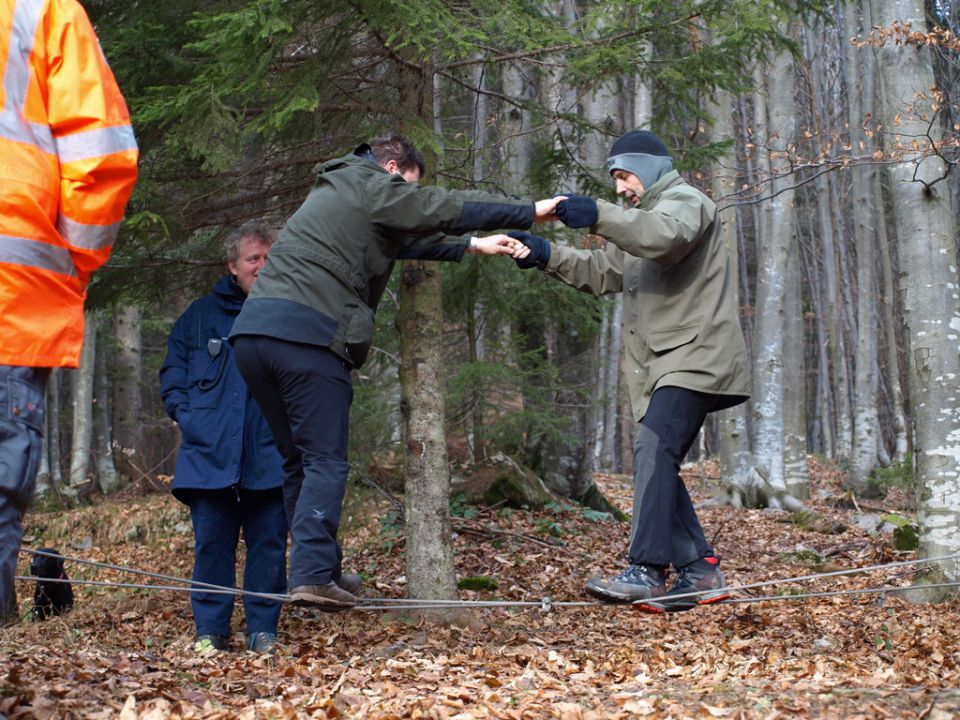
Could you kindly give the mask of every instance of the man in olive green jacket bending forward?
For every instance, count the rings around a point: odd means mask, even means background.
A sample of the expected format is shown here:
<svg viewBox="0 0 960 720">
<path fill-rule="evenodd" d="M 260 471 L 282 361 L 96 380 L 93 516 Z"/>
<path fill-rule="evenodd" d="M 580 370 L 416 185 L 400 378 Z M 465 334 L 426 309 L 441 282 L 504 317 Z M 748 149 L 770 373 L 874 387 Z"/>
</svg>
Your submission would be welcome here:
<svg viewBox="0 0 960 720">
<path fill-rule="evenodd" d="M 487 238 L 465 237 L 470 231 L 530 227 L 533 222 L 553 220 L 557 199 L 537 203 L 478 191 L 450 190 L 419 184 L 424 168 L 422 156 L 405 137 L 394 134 L 366 142 L 350 154 L 324 163 L 307 198 L 285 225 L 230 332 L 239 370 L 270 426 L 284 462 L 284 502 L 291 539 L 288 582 L 292 602 L 338 611 L 357 604 L 360 576 L 342 571 L 342 553 L 337 536 L 347 476 L 349 413 L 353 392 L 351 371 L 362 366 L 373 342 L 375 313 L 397 259 L 461 260 L 464 254 L 527 256 L 527 247 L 506 235 Z"/>
<path fill-rule="evenodd" d="M 648 130 L 630 131 L 614 143 L 606 165 L 630 208 L 571 194 L 557 206 L 557 217 L 571 228 L 586 228 L 607 240 L 603 250 L 583 250 L 557 245 L 530 233 L 510 233 L 531 248 L 530 256 L 516 261 L 521 268 L 538 267 L 555 278 L 593 295 L 626 292 L 624 304 L 625 371 L 635 420 L 634 463 L 635 492 L 629 549 L 629 567 L 613 578 L 590 577 L 585 590 L 608 602 L 630 602 L 651 613 L 684 610 L 728 597 L 719 559 L 706 539 L 678 468 L 709 413 L 744 402 L 749 396 L 746 349 L 737 314 L 731 260 L 720 237 L 720 224 L 715 203 L 680 177 L 664 144 Z M 667 591 L 665 579 L 672 565 L 677 577 Z"/>
</svg>

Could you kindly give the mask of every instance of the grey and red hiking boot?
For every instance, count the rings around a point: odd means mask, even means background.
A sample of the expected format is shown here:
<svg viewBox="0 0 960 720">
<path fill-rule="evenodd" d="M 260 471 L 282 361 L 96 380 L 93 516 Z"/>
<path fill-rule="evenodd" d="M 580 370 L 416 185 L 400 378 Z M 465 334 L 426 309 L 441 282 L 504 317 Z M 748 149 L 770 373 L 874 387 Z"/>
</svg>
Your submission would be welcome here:
<svg viewBox="0 0 960 720">
<path fill-rule="evenodd" d="M 726 588 L 725 578 L 719 568 L 720 558 L 711 556 L 697 560 L 678 569 L 678 577 L 664 597 L 635 603 L 636 609 L 643 611 L 655 613 L 687 611 L 701 605 L 711 604 L 727 599 L 732 595 Z"/>
<path fill-rule="evenodd" d="M 613 578 L 590 577 L 585 588 L 588 593 L 599 599 L 609 602 L 628 603 L 660 597 L 666 594 L 664 569 L 652 566 L 634 564 Z"/>
</svg>

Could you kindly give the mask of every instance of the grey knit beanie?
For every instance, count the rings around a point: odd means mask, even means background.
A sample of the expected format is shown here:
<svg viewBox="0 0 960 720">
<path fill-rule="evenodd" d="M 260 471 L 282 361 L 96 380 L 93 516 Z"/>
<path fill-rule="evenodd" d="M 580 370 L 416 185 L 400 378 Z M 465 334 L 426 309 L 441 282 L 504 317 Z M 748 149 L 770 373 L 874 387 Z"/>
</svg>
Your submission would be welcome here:
<svg viewBox="0 0 960 720">
<path fill-rule="evenodd" d="M 634 130 L 623 135 L 612 146 L 607 161 L 608 172 L 612 173 L 616 170 L 623 170 L 637 176 L 647 189 L 664 175 L 673 169 L 672 159 L 665 145 L 649 130 Z"/>
</svg>

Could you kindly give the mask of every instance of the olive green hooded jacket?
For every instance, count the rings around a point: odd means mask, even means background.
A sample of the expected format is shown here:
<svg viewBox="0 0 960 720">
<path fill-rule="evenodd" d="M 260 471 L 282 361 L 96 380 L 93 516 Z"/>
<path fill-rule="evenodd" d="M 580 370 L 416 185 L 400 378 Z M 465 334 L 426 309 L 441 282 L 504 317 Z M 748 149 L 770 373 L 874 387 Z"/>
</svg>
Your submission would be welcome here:
<svg viewBox="0 0 960 720">
<path fill-rule="evenodd" d="M 311 192 L 280 233 L 230 335 L 263 335 L 290 341 L 327 347 L 355 367 L 360 367 L 367 357 L 374 333 L 374 314 L 397 258 L 415 258 L 460 261 L 470 240 L 444 234 L 458 235 L 469 231 L 531 227 L 535 213 L 534 202 L 476 191 L 459 191 L 405 182 L 401 176 L 389 174 L 368 156 L 369 146 L 362 145 L 352 154 L 322 164 Z"/>
<path fill-rule="evenodd" d="M 597 295 L 624 291 L 623 333 L 625 349 L 625 370 L 634 417 L 638 423 L 645 414 L 654 390 L 663 386 L 674 386 L 729 397 L 728 407 L 743 401 L 749 396 L 746 347 L 739 323 L 730 258 L 721 239 L 716 206 L 711 200 L 671 170 L 642 194 L 639 206 L 629 209 L 598 200 L 598 223 L 590 230 L 608 240 L 603 250 L 583 250 L 551 244 L 551 256 L 544 272 L 578 289 Z"/>
</svg>

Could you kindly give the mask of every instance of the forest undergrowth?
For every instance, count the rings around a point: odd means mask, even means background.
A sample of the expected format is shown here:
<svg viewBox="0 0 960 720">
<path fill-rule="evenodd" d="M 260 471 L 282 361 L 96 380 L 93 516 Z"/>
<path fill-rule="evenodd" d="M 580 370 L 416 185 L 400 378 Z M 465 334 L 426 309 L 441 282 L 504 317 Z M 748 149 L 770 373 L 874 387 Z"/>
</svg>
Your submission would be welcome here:
<svg viewBox="0 0 960 720">
<path fill-rule="evenodd" d="M 187 594 L 167 591 L 75 586 L 76 608 L 47 622 L 29 622 L 33 583 L 17 583 L 22 623 L 0 630 L 0 717 L 15 718 L 444 718 L 562 718 L 951 718 L 960 715 L 960 653 L 956 641 L 960 602 L 918 606 L 894 594 L 862 594 L 810 599 L 791 598 L 799 592 L 906 586 L 914 579 L 908 566 L 750 590 L 753 595 L 781 595 L 780 599 L 724 604 L 671 615 L 649 616 L 623 606 L 469 609 L 452 624 L 438 625 L 423 617 L 359 610 L 330 615 L 286 607 L 280 623 L 281 649 L 269 656 L 243 650 L 242 611 L 238 602 L 230 651 L 196 655 Z M 735 509 L 709 502 L 718 482 L 715 462 L 684 469 L 706 531 L 720 553 L 729 585 L 738 585 L 912 559 L 914 553 L 895 550 L 887 518 L 910 517 L 904 494 L 895 490 L 872 504 L 843 494 L 838 470 L 811 459 L 813 494 L 807 514 Z M 623 567 L 628 525 L 560 502 L 538 512 L 500 508 L 478 510 L 453 503 L 457 569 L 462 599 L 584 601 L 583 583 L 590 574 L 618 572 Z M 25 546 L 54 547 L 66 555 L 182 577 L 190 576 L 192 539 L 188 512 L 169 495 L 128 493 L 88 508 L 28 514 Z M 404 597 L 403 530 L 383 495 L 352 487 L 343 520 L 345 568 L 363 574 L 367 597 Z M 597 481 L 608 497 L 628 511 L 632 495 L 628 476 L 598 474 Z M 68 562 L 70 577 L 144 583 L 143 578 Z M 18 574 L 27 576 L 29 557 L 23 554 Z"/>
</svg>

